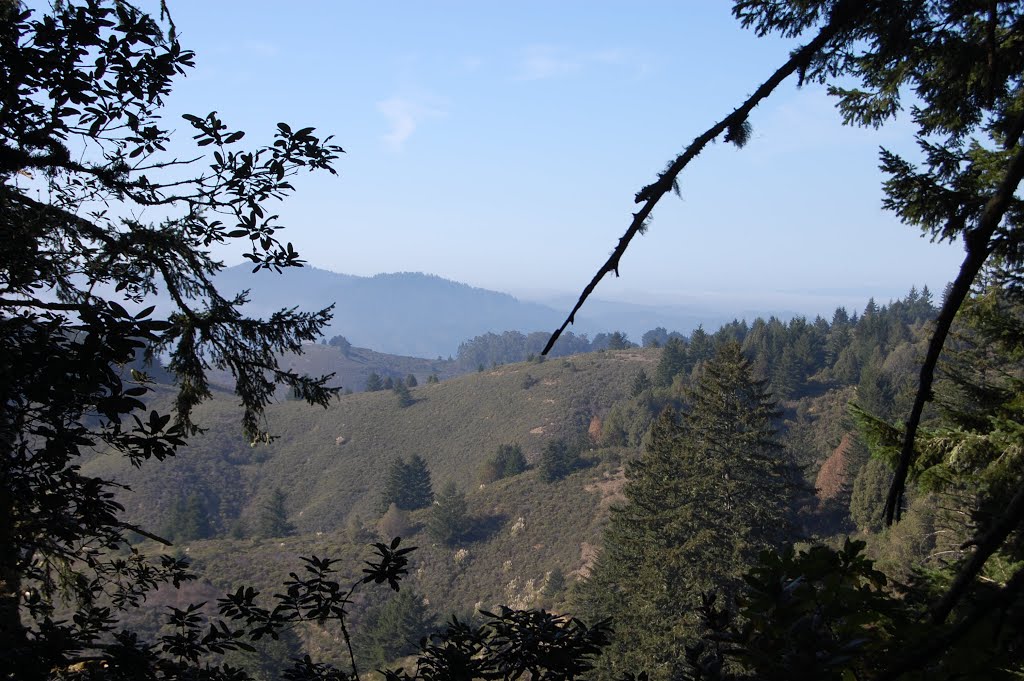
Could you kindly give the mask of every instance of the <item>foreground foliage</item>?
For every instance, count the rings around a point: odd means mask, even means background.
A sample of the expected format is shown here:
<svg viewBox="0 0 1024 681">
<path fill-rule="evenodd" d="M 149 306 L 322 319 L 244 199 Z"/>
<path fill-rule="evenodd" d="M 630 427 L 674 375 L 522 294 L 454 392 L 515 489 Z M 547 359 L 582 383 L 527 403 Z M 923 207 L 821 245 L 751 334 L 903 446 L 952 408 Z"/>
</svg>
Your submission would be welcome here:
<svg viewBox="0 0 1024 681">
<path fill-rule="evenodd" d="M 214 153 L 202 167 L 166 153 L 172 142 L 158 115 L 175 77 L 192 66 L 193 54 L 180 46 L 169 18 L 160 22 L 125 2 L 58 3 L 50 13 L 37 16 L 16 2 L 0 2 L 0 70 L 4 84 L 0 109 L 0 234 L 5 245 L 0 260 L 0 554 L 0 675 L 30 680 L 72 664 L 111 627 L 114 609 L 137 606 L 156 584 L 189 579 L 178 559 L 150 561 L 126 545 L 127 532 L 147 533 L 122 521 L 110 481 L 81 474 L 81 458 L 95 450 L 118 451 L 135 465 L 172 456 L 198 429 L 190 417 L 194 407 L 211 395 L 206 376 L 209 367 L 230 371 L 236 382 L 244 430 L 253 441 L 268 441 L 262 413 L 282 383 L 309 402 L 326 405 L 336 391 L 326 385 L 330 377 L 308 378 L 279 367 L 278 358 L 315 338 L 331 316 L 328 309 L 309 314 L 285 309 L 266 320 L 247 319 L 241 312 L 245 294 L 227 300 L 213 287 L 212 276 L 223 266 L 209 256 L 209 248 L 240 238 L 255 269 L 279 270 L 303 264 L 292 245 L 278 240 L 279 224 L 268 206 L 291 192 L 290 177 L 302 170 L 332 170 L 341 148 L 305 129 L 278 124 L 273 144 L 247 152 L 238 146 L 245 133 L 232 130 L 214 114 L 186 117 L 196 145 Z M 178 387 L 172 414 L 148 410 L 142 399 L 150 389 L 140 361 L 165 352 Z M 77 610 L 72 619 L 53 619 L 58 593 Z M 157 312 L 154 299 L 161 291 L 172 303 Z"/>
</svg>

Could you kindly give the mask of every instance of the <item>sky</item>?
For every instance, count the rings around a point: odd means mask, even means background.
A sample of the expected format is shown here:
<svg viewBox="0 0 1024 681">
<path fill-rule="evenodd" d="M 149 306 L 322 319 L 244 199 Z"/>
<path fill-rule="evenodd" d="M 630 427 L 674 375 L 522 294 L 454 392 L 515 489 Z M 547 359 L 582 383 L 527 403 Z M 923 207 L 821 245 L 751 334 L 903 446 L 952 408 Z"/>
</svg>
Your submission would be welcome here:
<svg viewBox="0 0 1024 681">
<path fill-rule="evenodd" d="M 175 86 L 167 117 L 215 110 L 230 127 L 246 130 L 249 142 L 268 142 L 278 120 L 332 134 L 347 152 L 336 164 L 339 174 L 302 177 L 280 212 L 287 236 L 311 265 L 351 275 L 418 270 L 530 299 L 579 292 L 608 255 L 636 209 L 632 197 L 696 136 L 734 108 L 785 59 L 795 42 L 757 36 L 740 28 L 723 0 L 625 1 L 406 2 L 170 0 L 170 6 L 183 46 L 196 52 L 196 68 Z M 881 130 L 844 128 L 822 88 L 787 82 L 752 115 L 753 138 L 742 151 L 721 142 L 710 147 L 681 175 L 682 200 L 667 196 L 656 209 L 649 233 L 635 241 L 622 262 L 621 279 L 606 279 L 595 296 L 607 299 L 665 303 L 720 299 L 770 303 L 808 313 L 864 302 L 869 294 L 887 300 L 924 283 L 937 292 L 956 274 L 962 248 L 932 243 L 882 210 L 878 147 L 912 152 L 912 129 L 905 117 Z M 241 262 L 240 251 L 220 254 L 229 264 Z"/>
</svg>

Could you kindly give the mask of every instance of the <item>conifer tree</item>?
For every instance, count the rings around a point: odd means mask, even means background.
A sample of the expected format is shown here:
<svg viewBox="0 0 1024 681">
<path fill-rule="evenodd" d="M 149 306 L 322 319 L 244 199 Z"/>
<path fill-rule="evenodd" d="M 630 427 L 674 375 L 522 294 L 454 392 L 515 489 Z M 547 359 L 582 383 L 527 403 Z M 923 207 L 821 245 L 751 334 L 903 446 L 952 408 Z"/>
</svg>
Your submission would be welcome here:
<svg viewBox="0 0 1024 681">
<path fill-rule="evenodd" d="M 587 617 L 612 617 L 617 635 L 603 668 L 616 677 L 628 670 L 646 668 L 656 679 L 673 678 L 683 670 L 684 648 L 699 632 L 695 611 L 702 593 L 716 589 L 727 599 L 737 591 L 741 576 L 762 549 L 779 545 L 788 537 L 788 497 L 794 486 L 793 470 L 774 437 L 778 411 L 763 382 L 752 379 L 750 365 L 734 341 L 721 346 L 715 356 L 707 362 L 683 416 L 666 409 L 652 427 L 644 455 L 627 467 L 626 504 L 615 508 L 604 538 L 604 548 L 592 573 L 580 591 L 580 605 Z"/>
<path fill-rule="evenodd" d="M 424 603 L 424 598 L 411 587 L 405 587 L 380 607 L 370 610 L 368 619 L 362 626 L 362 633 L 357 639 L 359 651 L 365 663 L 377 669 L 398 658 L 418 652 L 418 641 L 434 629 L 435 619 Z"/>
<path fill-rule="evenodd" d="M 470 523 L 465 496 L 456 486 L 453 481 L 449 481 L 438 496 L 431 509 L 431 515 L 427 522 L 427 531 L 434 540 L 448 546 L 456 545 L 465 538 L 469 530 Z"/>
<path fill-rule="evenodd" d="M 646 372 L 640 368 L 634 376 L 631 388 L 631 394 L 633 397 L 637 397 L 652 386 L 652 383 Z"/>
<path fill-rule="evenodd" d="M 567 444 L 564 439 L 549 441 L 542 452 L 539 467 L 541 478 L 547 482 L 553 482 L 563 478 L 572 472 L 579 464 L 577 452 Z"/>
<path fill-rule="evenodd" d="M 268 502 L 263 506 L 259 521 L 259 534 L 264 537 L 283 537 L 295 533 L 295 527 L 288 520 L 285 504 L 287 496 L 281 488 L 275 488 Z"/>
<path fill-rule="evenodd" d="M 434 496 L 431 479 L 431 474 L 424 459 L 419 454 L 414 454 L 410 459 L 406 472 L 405 497 L 406 508 L 412 510 L 428 506 L 433 502 Z"/>
<path fill-rule="evenodd" d="M 382 379 L 376 372 L 372 372 L 367 378 L 366 385 L 366 392 L 373 392 L 382 390 L 384 386 Z"/>
<path fill-rule="evenodd" d="M 412 405 L 415 401 L 409 389 L 403 381 L 400 379 L 394 384 L 393 391 L 397 397 L 400 407 L 404 408 Z"/>
<path fill-rule="evenodd" d="M 669 386 L 677 374 L 687 370 L 687 350 L 683 339 L 673 337 L 668 339 L 662 350 L 660 359 L 655 374 L 655 382 L 660 386 Z"/>
<path fill-rule="evenodd" d="M 392 503 L 400 510 L 413 510 L 425 507 L 433 502 L 433 493 L 430 472 L 424 459 L 418 455 L 413 455 L 408 462 L 398 456 L 389 463 L 384 486 L 378 506 L 381 512 L 385 512 Z"/>
<path fill-rule="evenodd" d="M 520 445 L 518 444 L 503 444 L 499 446 L 493 459 L 499 478 L 511 477 L 519 474 L 526 470 L 527 466 L 527 461 Z"/>
</svg>

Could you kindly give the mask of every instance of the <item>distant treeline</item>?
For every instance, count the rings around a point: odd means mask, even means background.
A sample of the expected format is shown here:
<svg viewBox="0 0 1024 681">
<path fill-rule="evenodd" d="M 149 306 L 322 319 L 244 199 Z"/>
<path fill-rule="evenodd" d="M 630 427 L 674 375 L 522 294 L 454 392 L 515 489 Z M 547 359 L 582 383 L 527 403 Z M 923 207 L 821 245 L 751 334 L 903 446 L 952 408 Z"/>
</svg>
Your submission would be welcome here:
<svg viewBox="0 0 1024 681">
<path fill-rule="evenodd" d="M 688 373 L 697 363 L 710 357 L 716 345 L 726 339 L 737 341 L 754 364 L 757 376 L 769 380 L 776 396 L 786 398 L 794 395 L 809 378 L 825 369 L 839 383 L 858 384 L 865 369 L 869 374 L 879 370 L 881 362 L 897 345 L 910 339 L 910 327 L 933 318 L 936 312 L 928 286 L 920 290 L 912 287 L 907 297 L 880 306 L 871 298 L 860 315 L 839 306 L 830 321 L 820 316 L 811 321 L 804 317 L 795 317 L 787 323 L 775 317 L 755 319 L 752 323 L 734 320 L 710 335 L 700 326 L 688 336 L 660 327 L 645 332 L 639 340 L 643 347 L 666 347 L 668 351 L 654 381 L 665 386 L 680 372 Z M 528 360 L 539 356 L 550 334 L 544 330 L 526 334 L 516 331 L 507 331 L 500 334 L 487 333 L 461 343 L 455 360 L 460 370 L 465 371 Z M 604 350 L 618 350 L 637 346 L 623 332 L 598 333 L 591 341 L 585 334 L 564 333 L 549 354 L 554 357 Z"/>
</svg>

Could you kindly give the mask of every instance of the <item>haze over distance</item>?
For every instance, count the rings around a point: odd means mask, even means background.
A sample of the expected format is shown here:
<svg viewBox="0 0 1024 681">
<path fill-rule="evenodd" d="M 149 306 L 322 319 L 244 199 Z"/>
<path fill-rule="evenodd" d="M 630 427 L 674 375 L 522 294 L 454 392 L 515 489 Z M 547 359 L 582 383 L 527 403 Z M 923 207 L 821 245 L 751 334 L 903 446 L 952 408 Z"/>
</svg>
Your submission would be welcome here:
<svg viewBox="0 0 1024 681">
<path fill-rule="evenodd" d="M 305 3 L 285 10 L 276 2 L 177 2 L 173 17 L 184 46 L 197 52 L 196 69 L 177 83 L 167 116 L 216 110 L 229 127 L 246 130 L 248 145 L 268 141 L 278 120 L 332 134 L 347 152 L 338 163 L 339 177 L 296 177 L 297 193 L 280 207 L 287 237 L 313 266 L 351 275 L 418 270 L 531 300 L 572 301 L 612 250 L 636 208 L 632 197 L 695 137 L 734 108 L 782 63 L 796 43 L 758 37 L 740 27 L 725 2 L 695 2 Z M 681 198 L 663 198 L 647 235 L 636 239 L 622 262 L 621 279 L 605 279 L 594 298 L 663 305 L 721 302 L 738 310 L 780 310 L 827 315 L 839 303 L 859 310 L 870 295 L 883 302 L 927 284 L 938 297 L 959 266 L 961 247 L 930 243 L 881 209 L 879 146 L 911 154 L 908 116 L 880 131 L 845 128 L 821 87 L 791 80 L 751 116 L 753 138 L 743 150 L 720 142 L 711 146 L 682 174 Z M 243 261 L 237 249 L 218 254 L 230 265 Z"/>
</svg>

